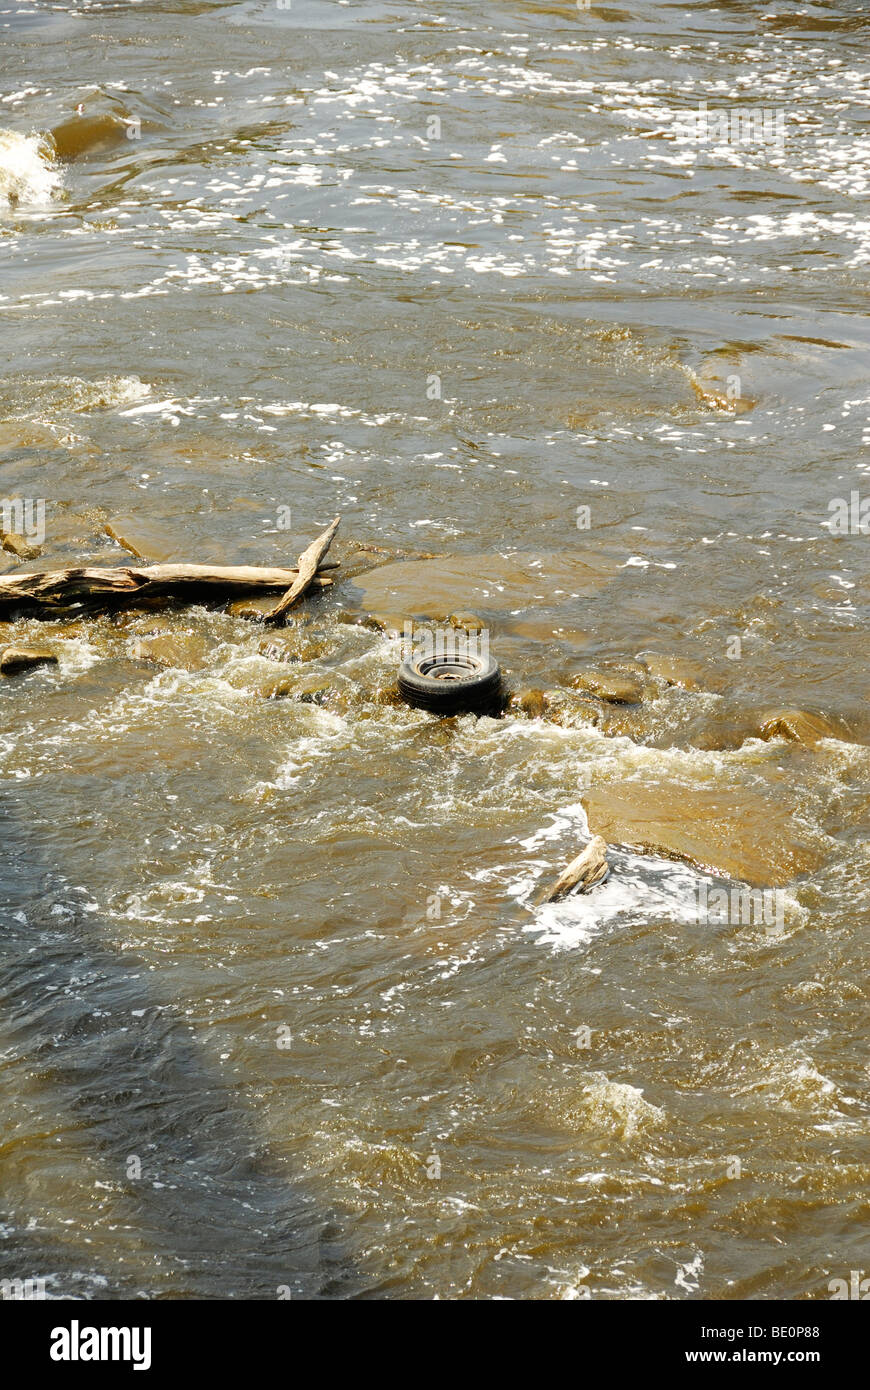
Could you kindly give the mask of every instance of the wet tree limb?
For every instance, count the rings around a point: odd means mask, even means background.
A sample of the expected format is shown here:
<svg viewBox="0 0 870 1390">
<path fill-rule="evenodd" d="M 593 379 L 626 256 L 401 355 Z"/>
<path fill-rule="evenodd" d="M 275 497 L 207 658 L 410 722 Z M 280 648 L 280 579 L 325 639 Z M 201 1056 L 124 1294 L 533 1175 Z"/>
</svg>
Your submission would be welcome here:
<svg viewBox="0 0 870 1390">
<path fill-rule="evenodd" d="M 317 571 L 332 542 L 340 522 L 338 515 L 323 533 L 303 551 L 298 560 L 298 573 L 291 586 L 276 606 L 265 615 L 264 621 L 271 624 L 280 622 L 285 614 L 302 596 L 310 585 L 314 582 Z"/>
<path fill-rule="evenodd" d="M 250 566 L 213 566 L 190 564 L 159 564 L 145 567 L 124 566 L 107 568 L 91 567 L 36 572 L 0 577 L 0 609 L 22 604 L 44 609 L 55 609 L 88 603 L 105 606 L 158 596 L 190 598 L 203 594 L 242 594 L 257 590 L 284 589 L 289 583 L 293 587 L 301 576 L 301 570 L 286 568 L 265 568 Z M 333 579 L 317 574 L 317 565 L 306 579 L 305 586 L 320 589 L 330 586 Z"/>
<path fill-rule="evenodd" d="M 601 836 L 595 836 L 581 853 L 566 866 L 553 885 L 540 899 L 541 904 L 554 901 L 564 896 L 579 886 L 580 891 L 585 893 L 608 877 L 607 844 Z"/>
</svg>

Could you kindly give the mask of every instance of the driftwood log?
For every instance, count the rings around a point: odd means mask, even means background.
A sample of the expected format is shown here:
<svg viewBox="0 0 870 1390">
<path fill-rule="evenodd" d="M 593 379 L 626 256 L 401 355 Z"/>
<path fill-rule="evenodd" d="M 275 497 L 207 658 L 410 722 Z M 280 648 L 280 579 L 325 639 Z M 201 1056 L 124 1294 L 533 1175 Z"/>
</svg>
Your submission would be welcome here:
<svg viewBox="0 0 870 1390">
<path fill-rule="evenodd" d="M 323 533 L 303 551 L 298 560 L 298 573 L 291 586 L 276 606 L 265 615 L 265 622 L 272 624 L 280 622 L 285 614 L 303 595 L 309 586 L 313 584 L 319 567 L 331 544 L 340 523 L 338 515 Z"/>
<path fill-rule="evenodd" d="M 543 903 L 554 901 L 564 896 L 579 886 L 579 891 L 585 893 L 597 884 L 604 881 L 609 874 L 606 843 L 601 836 L 595 836 L 581 853 L 567 865 L 550 889 L 543 894 L 539 901 Z"/>
<path fill-rule="evenodd" d="M 55 610 L 76 605 L 89 604 L 105 607 L 158 596 L 188 599 L 201 595 L 243 594 L 258 590 L 278 590 L 293 587 L 302 575 L 296 568 L 265 568 L 249 566 L 222 567 L 190 564 L 161 564 L 144 567 L 78 568 L 0 576 L 0 610 L 23 605 L 45 610 Z M 334 582 L 328 576 L 312 573 L 304 586 L 320 589 L 328 587 Z"/>
</svg>

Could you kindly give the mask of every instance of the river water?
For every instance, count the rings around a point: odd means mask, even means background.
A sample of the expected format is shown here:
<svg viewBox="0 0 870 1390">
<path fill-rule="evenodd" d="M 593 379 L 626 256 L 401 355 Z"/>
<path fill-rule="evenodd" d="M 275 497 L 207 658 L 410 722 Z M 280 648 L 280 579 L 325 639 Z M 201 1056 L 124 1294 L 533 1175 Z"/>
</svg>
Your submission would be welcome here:
<svg viewBox="0 0 870 1390">
<path fill-rule="evenodd" d="M 870 235 L 870 22 L 861 2 L 566 5 L 316 1 L 7 3 L 0 10 L 0 493 L 46 505 L 42 565 L 129 562 L 104 525 L 143 537 L 148 558 L 285 565 L 340 512 L 337 584 L 297 609 L 276 662 L 257 624 L 214 606 L 0 626 L 4 643 L 39 642 L 60 664 L 0 683 L 0 1067 L 0 1276 L 44 1280 L 49 1298 L 827 1298 L 829 1280 L 868 1270 L 867 868 L 870 825 L 866 634 L 870 541 L 855 521 L 870 487 L 870 342 L 866 306 Z M 512 687 L 548 691 L 549 716 L 437 720 L 390 695 L 400 652 L 390 624 L 460 610 L 476 612 Z M 695 834 L 700 804 L 714 812 L 688 860 L 613 835 L 611 879 L 592 894 L 537 908 L 534 894 L 585 844 L 591 793 L 646 796 L 680 834 Z M 777 886 L 779 923 L 699 919 L 699 892 L 744 881 Z M 641 705 L 603 705 L 573 692 L 576 673 L 603 662 L 644 677 Z M 758 737 L 766 713 L 786 706 L 825 716 L 821 742 Z M 651 650 L 700 674 L 683 689 L 636 664 Z M 156 635 L 175 652 L 161 666 L 133 652 Z"/>
</svg>

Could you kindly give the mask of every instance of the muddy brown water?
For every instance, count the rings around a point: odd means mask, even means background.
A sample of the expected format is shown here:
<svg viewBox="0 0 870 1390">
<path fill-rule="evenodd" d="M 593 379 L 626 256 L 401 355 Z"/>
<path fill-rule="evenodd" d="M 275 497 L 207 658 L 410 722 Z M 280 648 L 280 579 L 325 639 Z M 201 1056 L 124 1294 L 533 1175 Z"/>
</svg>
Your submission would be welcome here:
<svg viewBox="0 0 870 1390">
<path fill-rule="evenodd" d="M 829 526 L 836 499 L 868 498 L 867 18 L 859 4 L 576 7 L 371 4 L 42 4 L 2 13 L 0 493 L 45 504 L 44 564 L 122 563 L 108 520 L 156 559 L 285 564 L 340 511 L 339 582 L 304 605 L 268 655 L 259 626 L 213 606 L 0 626 L 3 645 L 33 642 L 58 654 L 59 666 L 0 682 L 3 855 L 0 861 L 0 1275 L 44 1279 L 49 1296 L 562 1298 L 818 1298 L 852 1269 L 867 1270 L 868 1094 L 866 952 L 870 769 L 866 632 L 870 536 Z M 553 718 L 437 719 L 394 703 L 398 619 L 442 621 L 458 610 L 477 613 L 513 688 L 545 690 Z M 613 849 L 610 881 L 588 897 L 535 908 L 534 896 L 585 843 L 591 811 L 661 843 Z M 784 120 L 783 141 L 687 139 L 678 126 L 705 101 L 710 112 L 763 109 Z M 704 891 L 776 885 L 782 921 L 696 919 Z M 811 744 L 758 736 L 766 713 L 786 707 L 824 715 L 832 735 Z M 573 685 L 591 667 L 642 680 L 640 705 L 604 705 Z M 641 652 L 692 664 L 685 689 L 637 663 Z M 61 160 L 45 137 L 63 125 Z"/>
</svg>

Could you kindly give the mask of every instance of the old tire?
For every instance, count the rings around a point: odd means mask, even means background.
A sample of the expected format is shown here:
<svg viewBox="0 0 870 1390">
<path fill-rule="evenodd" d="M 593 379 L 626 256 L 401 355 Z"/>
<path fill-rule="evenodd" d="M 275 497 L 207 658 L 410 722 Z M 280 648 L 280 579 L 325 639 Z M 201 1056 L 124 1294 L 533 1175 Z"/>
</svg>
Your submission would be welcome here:
<svg viewBox="0 0 870 1390">
<path fill-rule="evenodd" d="M 488 713 L 500 708 L 501 674 L 497 663 L 492 658 L 460 650 L 454 652 L 412 657 L 401 664 L 398 679 L 399 693 L 408 704 L 434 713 L 447 715 L 463 712 Z"/>
</svg>

